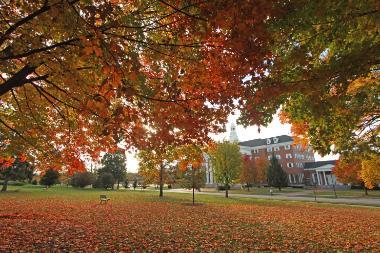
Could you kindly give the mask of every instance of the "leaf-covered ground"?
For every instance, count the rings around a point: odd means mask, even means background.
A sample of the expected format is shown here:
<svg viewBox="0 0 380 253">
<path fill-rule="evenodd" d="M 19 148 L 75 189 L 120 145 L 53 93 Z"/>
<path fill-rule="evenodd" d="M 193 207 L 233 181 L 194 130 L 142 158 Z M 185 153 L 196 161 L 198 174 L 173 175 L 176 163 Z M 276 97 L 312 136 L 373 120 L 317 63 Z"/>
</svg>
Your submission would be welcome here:
<svg viewBox="0 0 380 253">
<path fill-rule="evenodd" d="M 162 200 L 158 200 L 157 193 L 127 192 L 106 193 L 113 199 L 106 205 L 100 205 L 97 198 L 101 192 L 71 190 L 70 194 L 59 194 L 59 191 L 41 194 L 20 192 L 0 195 L 0 252 L 14 251 L 37 252 L 65 251 L 104 252 L 228 252 L 269 251 L 298 252 L 339 252 L 343 251 L 354 252 L 380 252 L 380 209 L 296 203 L 229 200 L 224 203 L 224 199 L 217 197 L 200 197 L 203 205 L 194 206 L 188 205 L 188 196 L 172 194 Z"/>
</svg>

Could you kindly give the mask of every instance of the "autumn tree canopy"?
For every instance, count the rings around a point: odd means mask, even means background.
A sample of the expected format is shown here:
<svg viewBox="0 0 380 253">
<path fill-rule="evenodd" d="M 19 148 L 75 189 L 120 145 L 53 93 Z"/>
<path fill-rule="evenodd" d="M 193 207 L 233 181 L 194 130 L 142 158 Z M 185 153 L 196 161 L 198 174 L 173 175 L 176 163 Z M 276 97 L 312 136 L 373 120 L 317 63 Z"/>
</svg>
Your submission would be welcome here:
<svg viewBox="0 0 380 253">
<path fill-rule="evenodd" d="M 268 32 L 263 28 L 268 17 L 275 13 L 272 2 L 262 0 L 252 5 L 249 0 L 235 1 L 129 1 L 107 0 L 88 1 L 25 0 L 0 2 L 0 125 L 2 154 L 11 155 L 24 153 L 44 167 L 64 168 L 68 170 L 83 170 L 83 155 L 97 160 L 101 150 L 107 152 L 123 139 L 128 147 L 142 148 L 154 141 L 150 134 L 175 143 L 208 139 L 208 132 L 220 130 L 233 106 L 233 100 L 239 97 L 244 87 L 241 80 L 254 69 L 264 70 L 267 63 L 262 60 L 270 54 L 262 47 L 269 42 Z"/>
<path fill-rule="evenodd" d="M 208 139 L 208 133 L 221 131 L 229 113 L 236 107 L 242 110 L 241 123 L 264 125 L 272 120 L 272 115 L 281 107 L 286 121 L 296 126 L 295 134 L 309 139 L 315 150 L 322 154 L 331 152 L 348 153 L 354 151 L 374 153 L 379 150 L 379 18 L 378 1 L 317 1 L 295 0 L 287 1 L 259 0 L 252 4 L 251 0 L 203 1 L 141 1 L 101 0 L 84 1 L 72 0 L 1 1 L 0 11 L 0 148 L 5 157 L 25 154 L 40 167 L 64 168 L 70 172 L 84 169 L 83 158 L 97 159 L 101 151 L 108 152 L 123 140 L 128 147 L 161 149 L 168 144 L 177 145 L 192 142 L 203 142 Z"/>
<path fill-rule="evenodd" d="M 380 102 L 379 64 L 380 54 L 379 48 L 380 44 L 379 30 L 380 24 L 379 6 L 378 1 L 322 1 L 292 0 L 280 3 L 282 14 L 268 21 L 268 28 L 273 36 L 273 42 L 270 47 L 273 54 L 272 63 L 265 78 L 253 74 L 249 92 L 243 102 L 243 115 L 242 122 L 246 124 L 265 124 L 269 122 L 280 106 L 285 115 L 286 121 L 293 124 L 294 134 L 299 137 L 308 138 L 314 149 L 323 155 L 333 152 L 338 153 L 365 152 L 379 152 Z"/>
</svg>

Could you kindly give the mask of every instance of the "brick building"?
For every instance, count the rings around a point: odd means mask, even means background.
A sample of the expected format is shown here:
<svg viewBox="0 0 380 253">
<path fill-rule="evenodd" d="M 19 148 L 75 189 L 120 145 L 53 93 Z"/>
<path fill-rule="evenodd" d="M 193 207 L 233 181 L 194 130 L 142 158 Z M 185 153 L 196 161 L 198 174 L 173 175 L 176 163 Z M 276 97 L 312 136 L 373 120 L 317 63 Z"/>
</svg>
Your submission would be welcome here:
<svg viewBox="0 0 380 253">
<path fill-rule="evenodd" d="M 303 147 L 299 144 L 295 144 L 293 138 L 287 135 L 276 136 L 274 137 L 262 139 L 256 139 L 239 142 L 235 124 L 231 124 L 229 139 L 229 141 L 238 143 L 242 155 L 248 155 L 254 159 L 258 159 L 260 157 L 264 157 L 269 160 L 271 159 L 272 155 L 275 155 L 284 170 L 288 175 L 288 182 L 290 186 L 299 186 L 307 184 L 310 185 L 330 185 L 336 182 L 336 178 L 332 173 L 332 169 L 335 165 L 335 161 L 321 162 L 315 162 L 314 152 L 311 146 Z M 215 186 L 216 184 L 213 174 L 213 170 L 206 154 L 205 158 L 206 176 L 206 185 L 210 187 Z"/>
<path fill-rule="evenodd" d="M 257 159 L 263 156 L 270 161 L 272 155 L 275 155 L 284 170 L 288 175 L 289 185 L 299 185 L 304 183 L 304 164 L 308 162 L 314 162 L 314 152 L 310 146 L 305 148 L 298 144 L 294 144 L 294 141 L 292 137 L 285 135 L 278 136 L 264 139 L 257 139 L 241 142 L 239 142 L 240 149 L 241 153 L 251 156 L 253 159 Z"/>
</svg>

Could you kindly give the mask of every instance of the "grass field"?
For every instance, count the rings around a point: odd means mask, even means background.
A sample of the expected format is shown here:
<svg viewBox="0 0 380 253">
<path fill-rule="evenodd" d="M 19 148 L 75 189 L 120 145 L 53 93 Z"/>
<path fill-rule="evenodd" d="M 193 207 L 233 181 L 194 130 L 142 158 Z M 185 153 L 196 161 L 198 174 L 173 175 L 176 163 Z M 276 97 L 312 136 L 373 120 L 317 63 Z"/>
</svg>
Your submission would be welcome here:
<svg viewBox="0 0 380 253">
<path fill-rule="evenodd" d="M 368 195 L 365 195 L 364 190 L 356 189 L 351 190 L 341 189 L 336 190 L 337 197 L 344 198 L 380 198 L 380 190 L 368 190 Z M 288 187 L 284 188 L 280 191 L 276 188 L 272 188 L 274 194 L 279 195 L 277 194 L 285 195 L 290 194 L 294 196 L 314 196 L 314 192 L 313 189 L 294 188 Z M 259 187 L 261 188 L 254 187 L 249 191 L 242 189 L 231 189 L 229 192 L 233 194 L 236 193 L 241 194 L 264 195 L 270 195 L 269 188 L 267 187 Z M 333 189 L 317 189 L 316 192 L 317 196 L 322 197 L 335 197 L 335 193 L 334 193 Z M 218 192 L 215 188 L 205 188 L 201 191 L 210 192 Z"/>
<path fill-rule="evenodd" d="M 80 190 L 58 186 L 45 190 L 38 186 L 24 186 L 22 187 L 10 187 L 10 191 L 19 188 L 19 192 L 0 193 L 0 251 L 52 252 L 56 251 L 113 252 L 241 252 L 255 251 L 312 252 L 376 252 L 380 247 L 380 209 L 337 205 L 275 201 L 271 200 L 241 199 L 235 198 L 226 200 L 222 197 L 200 195 L 196 197 L 199 205 L 194 206 L 190 205 L 191 198 L 190 194 L 169 193 L 162 199 L 158 198 L 158 193 L 151 191 L 106 191 L 91 189 Z M 112 200 L 107 204 L 99 205 L 99 194 L 107 194 Z"/>
</svg>

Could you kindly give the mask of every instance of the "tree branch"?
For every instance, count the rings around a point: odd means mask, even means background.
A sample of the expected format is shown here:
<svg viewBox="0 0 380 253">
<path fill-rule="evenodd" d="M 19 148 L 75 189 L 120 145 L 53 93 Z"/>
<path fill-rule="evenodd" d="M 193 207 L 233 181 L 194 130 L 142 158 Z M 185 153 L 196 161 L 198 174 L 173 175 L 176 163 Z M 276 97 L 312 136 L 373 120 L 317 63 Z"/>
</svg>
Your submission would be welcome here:
<svg viewBox="0 0 380 253">
<path fill-rule="evenodd" d="M 1 96 L 8 92 L 12 89 L 14 88 L 23 86 L 24 84 L 28 82 L 28 80 L 26 77 L 30 74 L 34 72 L 37 67 L 28 65 L 26 65 L 15 74 L 10 78 L 2 84 L 0 86 L 0 96 Z"/>
</svg>

